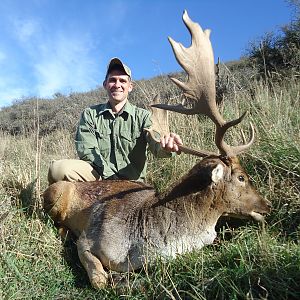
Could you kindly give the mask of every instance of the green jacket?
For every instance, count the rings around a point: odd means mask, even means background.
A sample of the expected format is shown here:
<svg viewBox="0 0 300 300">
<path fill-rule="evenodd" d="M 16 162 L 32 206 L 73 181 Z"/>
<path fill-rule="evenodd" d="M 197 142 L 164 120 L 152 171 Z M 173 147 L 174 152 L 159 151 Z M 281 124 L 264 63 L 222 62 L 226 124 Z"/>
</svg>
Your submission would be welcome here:
<svg viewBox="0 0 300 300">
<path fill-rule="evenodd" d="M 161 148 L 160 144 L 150 139 L 144 128 L 148 128 L 152 125 L 151 118 L 151 113 L 147 110 L 135 106 L 127 102 L 121 112 L 117 115 L 113 114 L 109 102 L 87 108 L 83 111 L 77 131 L 75 141 L 76 149 L 80 159 L 84 160 L 92 164 L 92 165 L 104 179 L 114 178 L 144 181 L 146 173 L 147 143 L 154 156 L 159 157 L 170 157 L 172 154 L 165 151 Z"/>
</svg>

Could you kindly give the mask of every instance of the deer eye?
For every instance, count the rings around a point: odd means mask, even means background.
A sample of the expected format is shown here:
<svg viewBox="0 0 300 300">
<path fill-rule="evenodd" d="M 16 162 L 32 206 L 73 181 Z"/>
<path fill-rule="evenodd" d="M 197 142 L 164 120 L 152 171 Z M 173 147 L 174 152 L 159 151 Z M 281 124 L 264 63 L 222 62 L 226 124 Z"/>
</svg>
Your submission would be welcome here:
<svg viewBox="0 0 300 300">
<path fill-rule="evenodd" d="M 244 182 L 245 181 L 245 177 L 243 175 L 239 175 L 241 176 L 238 176 L 238 180 L 241 182 Z"/>
</svg>

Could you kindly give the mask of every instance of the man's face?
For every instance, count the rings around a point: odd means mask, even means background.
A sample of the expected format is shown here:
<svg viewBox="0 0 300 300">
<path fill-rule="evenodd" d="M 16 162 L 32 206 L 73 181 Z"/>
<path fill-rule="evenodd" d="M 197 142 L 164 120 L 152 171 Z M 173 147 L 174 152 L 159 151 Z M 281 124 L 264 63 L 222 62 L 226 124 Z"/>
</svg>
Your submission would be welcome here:
<svg viewBox="0 0 300 300">
<path fill-rule="evenodd" d="M 110 103 L 113 104 L 117 104 L 122 102 L 126 102 L 129 92 L 131 92 L 133 87 L 132 83 L 129 77 L 124 71 L 120 70 L 114 70 L 109 73 L 108 77 L 104 83 L 104 87 L 106 90 L 108 94 Z"/>
</svg>

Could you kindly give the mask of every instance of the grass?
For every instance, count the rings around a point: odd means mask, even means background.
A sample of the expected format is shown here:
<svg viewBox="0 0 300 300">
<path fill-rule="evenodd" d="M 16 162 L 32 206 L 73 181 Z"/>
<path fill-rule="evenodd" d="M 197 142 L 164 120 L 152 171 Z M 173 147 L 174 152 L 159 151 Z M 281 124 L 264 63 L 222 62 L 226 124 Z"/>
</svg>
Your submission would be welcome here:
<svg viewBox="0 0 300 300">
<path fill-rule="evenodd" d="M 218 237 L 214 244 L 197 251 L 180 256 L 173 260 L 165 261 L 158 257 L 156 263 L 136 272 L 123 275 L 123 285 L 117 287 L 111 286 L 101 292 L 91 288 L 87 276 L 78 259 L 74 242 L 71 238 L 63 241 L 58 238 L 57 232 L 51 221 L 40 209 L 40 194 L 47 186 L 46 174 L 49 161 L 53 159 L 76 157 L 73 142 L 73 133 L 60 131 L 45 136 L 36 143 L 36 134 L 14 137 L 1 132 L 0 162 L 0 299 L 260 299 L 300 299 L 300 249 L 299 245 L 300 227 L 300 163 L 299 82 L 292 80 L 284 85 L 275 86 L 256 83 L 252 92 L 242 91 L 226 102 L 222 110 L 227 119 L 236 117 L 246 110 L 251 112 L 241 127 L 247 132 L 247 122 L 252 121 L 256 128 L 256 142 L 249 152 L 241 157 L 242 163 L 262 194 L 273 202 L 273 211 L 268 217 L 264 228 L 253 222 L 239 224 L 220 222 L 218 229 Z M 174 113 L 171 117 L 173 130 L 181 135 L 185 143 L 195 148 L 213 149 L 212 127 L 209 121 L 203 118 L 178 116 Z M 159 160 L 149 157 L 148 179 L 158 190 L 162 190 L 188 170 L 198 159 L 184 154 L 173 159 Z M 228 142 L 234 144 L 240 140 L 239 131 L 232 129 L 228 134 Z M 37 161 L 37 145 L 40 158 Z M 191 128 L 195 129 L 191 135 Z"/>
</svg>

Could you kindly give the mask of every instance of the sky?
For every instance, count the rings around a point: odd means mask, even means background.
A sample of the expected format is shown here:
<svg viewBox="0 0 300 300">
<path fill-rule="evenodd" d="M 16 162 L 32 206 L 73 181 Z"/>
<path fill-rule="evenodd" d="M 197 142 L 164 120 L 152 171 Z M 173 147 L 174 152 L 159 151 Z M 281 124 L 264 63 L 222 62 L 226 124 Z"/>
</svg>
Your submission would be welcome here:
<svg viewBox="0 0 300 300">
<path fill-rule="evenodd" d="M 86 92 L 101 86 L 109 60 L 113 57 L 120 57 L 131 69 L 134 80 L 145 79 L 182 70 L 175 59 L 167 38 L 168 36 L 188 47 L 190 43 L 190 35 L 182 21 L 182 14 L 185 8 L 191 19 L 204 27 L 212 30 L 211 37 L 215 58 L 225 62 L 238 59 L 245 54 L 250 42 L 259 40 L 266 32 L 277 31 L 284 25 L 289 23 L 293 16 L 292 7 L 284 0 L 154 0 L 148 1 L 134 0 L 6 0 L 0 0 L 0 108 L 10 105 L 16 101 L 32 97 L 52 98 L 54 94 L 59 93 L 66 95 L 76 92 Z"/>
</svg>

